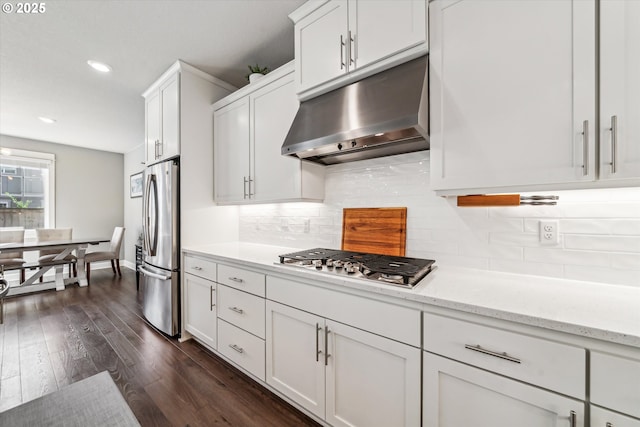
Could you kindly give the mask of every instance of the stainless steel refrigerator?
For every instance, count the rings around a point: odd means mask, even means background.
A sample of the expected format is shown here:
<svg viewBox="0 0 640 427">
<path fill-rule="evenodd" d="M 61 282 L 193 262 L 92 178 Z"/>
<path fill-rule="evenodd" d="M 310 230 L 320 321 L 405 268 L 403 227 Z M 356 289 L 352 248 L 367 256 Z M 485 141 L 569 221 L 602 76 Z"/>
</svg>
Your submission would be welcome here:
<svg viewBox="0 0 640 427">
<path fill-rule="evenodd" d="M 179 163 L 176 158 L 147 167 L 144 174 L 143 205 L 143 262 L 139 269 L 143 313 L 147 320 L 159 330 L 170 336 L 178 334 L 180 325 L 179 300 L 180 261 L 179 250 Z"/>
</svg>

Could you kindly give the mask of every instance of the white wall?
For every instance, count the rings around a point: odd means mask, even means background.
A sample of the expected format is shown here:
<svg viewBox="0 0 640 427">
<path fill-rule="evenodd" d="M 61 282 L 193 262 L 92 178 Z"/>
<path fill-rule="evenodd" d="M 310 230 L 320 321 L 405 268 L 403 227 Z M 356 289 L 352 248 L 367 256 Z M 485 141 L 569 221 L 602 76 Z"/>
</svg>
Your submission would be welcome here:
<svg viewBox="0 0 640 427">
<path fill-rule="evenodd" d="M 145 166 L 144 161 L 145 154 L 144 149 L 144 144 L 141 144 L 133 150 L 124 155 L 124 181 L 123 185 L 124 215 L 125 237 L 123 242 L 124 256 L 126 265 L 131 268 L 135 268 L 135 247 L 139 234 L 142 233 L 142 197 L 131 198 L 129 189 L 130 181 L 130 176 L 143 171 Z"/>
<path fill-rule="evenodd" d="M 343 207 L 407 206 L 408 210 L 407 235 L 407 256 L 435 259 L 438 265 L 459 266 L 536 275 L 568 278 L 640 287 L 640 188 L 552 192 L 561 197 L 558 206 L 527 206 L 496 208 L 457 208 L 455 198 L 441 198 L 429 190 L 429 151 L 362 161 L 327 167 L 325 203 L 308 203 L 241 206 L 239 233 L 241 241 L 279 245 L 300 248 L 324 247 L 340 248 Z M 560 226 L 560 245 L 553 247 L 541 246 L 538 240 L 538 223 L 539 219 L 558 219 Z M 309 233 L 305 233 L 305 219 L 310 221 Z"/>
<path fill-rule="evenodd" d="M 123 154 L 81 148 L 74 146 L 0 135 L 0 147 L 11 148 L 55 154 L 55 191 L 56 227 L 72 227 L 74 237 L 111 237 L 114 227 L 123 225 Z"/>
</svg>

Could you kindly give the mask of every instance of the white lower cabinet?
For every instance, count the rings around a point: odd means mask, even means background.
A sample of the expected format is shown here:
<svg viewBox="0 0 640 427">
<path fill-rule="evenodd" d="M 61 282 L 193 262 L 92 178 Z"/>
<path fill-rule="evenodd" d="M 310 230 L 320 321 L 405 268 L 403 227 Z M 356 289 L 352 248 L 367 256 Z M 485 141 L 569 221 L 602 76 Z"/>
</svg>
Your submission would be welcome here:
<svg viewBox="0 0 640 427">
<path fill-rule="evenodd" d="M 266 304 L 266 338 L 267 344 L 266 365 L 266 379 L 267 383 L 306 409 L 334 426 L 417 426 L 420 422 L 420 349 L 367 332 L 300 310 L 268 300 Z"/>
<path fill-rule="evenodd" d="M 216 339 L 217 335 L 216 298 L 216 283 L 212 281 L 190 274 L 184 274 L 184 282 L 183 286 L 184 294 L 184 317 L 185 325 L 184 329 L 213 349 L 216 349 L 217 345 Z"/>
<path fill-rule="evenodd" d="M 429 353 L 425 351 L 423 363 L 424 402 L 423 411 L 423 427 L 459 427 L 463 426 L 484 427 L 578 427 L 585 425 L 584 402 L 565 397 L 555 393 Z"/>
<path fill-rule="evenodd" d="M 240 328 L 220 319 L 218 321 L 218 351 L 225 356 L 260 379 L 264 381 L 265 375 L 265 341 Z"/>
</svg>

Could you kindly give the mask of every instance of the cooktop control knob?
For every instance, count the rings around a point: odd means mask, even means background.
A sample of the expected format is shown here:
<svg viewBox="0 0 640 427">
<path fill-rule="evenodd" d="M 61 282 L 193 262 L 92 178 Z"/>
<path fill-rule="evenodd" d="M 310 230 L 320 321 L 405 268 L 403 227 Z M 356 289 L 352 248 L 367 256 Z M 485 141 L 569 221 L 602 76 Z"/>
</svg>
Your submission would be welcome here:
<svg viewBox="0 0 640 427">
<path fill-rule="evenodd" d="M 341 269 L 343 266 L 343 262 L 338 260 L 337 260 L 333 262 L 335 269 Z"/>
<path fill-rule="evenodd" d="M 358 271 L 358 268 L 356 264 L 349 263 L 345 265 L 345 270 L 348 274 L 352 274 Z"/>
<path fill-rule="evenodd" d="M 314 260 L 313 263 L 316 269 L 322 269 L 322 260 Z"/>
<path fill-rule="evenodd" d="M 329 268 L 333 268 L 334 264 L 334 261 L 331 259 L 327 259 L 326 264 L 327 267 Z"/>
</svg>

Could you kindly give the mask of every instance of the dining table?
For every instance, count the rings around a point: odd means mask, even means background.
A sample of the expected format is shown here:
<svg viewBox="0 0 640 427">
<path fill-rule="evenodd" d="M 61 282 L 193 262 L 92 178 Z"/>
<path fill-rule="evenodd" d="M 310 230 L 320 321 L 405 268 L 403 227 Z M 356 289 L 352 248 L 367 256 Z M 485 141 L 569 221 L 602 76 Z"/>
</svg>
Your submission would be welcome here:
<svg viewBox="0 0 640 427">
<path fill-rule="evenodd" d="M 88 286 L 85 264 L 85 256 L 87 248 L 91 245 L 96 245 L 106 242 L 110 242 L 111 238 L 75 238 L 62 240 L 40 241 L 32 241 L 12 243 L 4 243 L 0 242 L 0 253 L 21 251 L 25 252 L 32 251 L 59 249 L 60 251 L 51 261 L 41 264 L 37 262 L 24 264 L 19 267 L 29 271 L 36 270 L 26 277 L 24 281 L 20 283 L 20 287 L 34 285 L 50 268 L 55 268 L 55 287 L 57 291 L 65 290 L 65 284 L 78 283 L 80 287 L 84 287 Z M 77 267 L 77 277 L 64 278 L 63 273 L 64 264 L 68 264 L 64 259 L 74 251 L 75 251 Z"/>
</svg>

